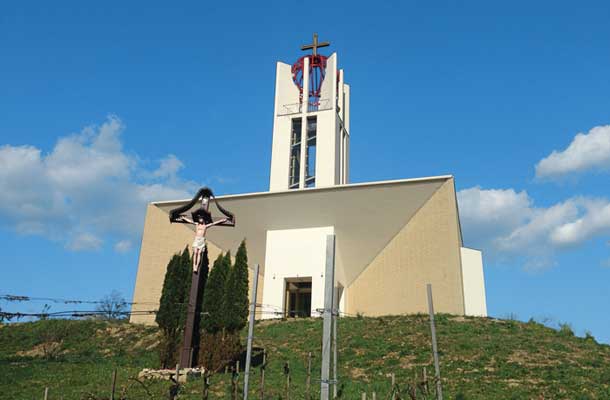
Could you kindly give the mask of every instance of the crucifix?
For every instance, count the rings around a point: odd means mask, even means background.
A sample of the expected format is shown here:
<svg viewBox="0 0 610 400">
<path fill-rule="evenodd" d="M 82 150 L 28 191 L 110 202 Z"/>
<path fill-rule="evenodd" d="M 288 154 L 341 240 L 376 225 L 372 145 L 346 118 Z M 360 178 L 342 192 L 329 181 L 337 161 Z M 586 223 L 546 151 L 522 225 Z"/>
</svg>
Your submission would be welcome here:
<svg viewBox="0 0 610 400">
<path fill-rule="evenodd" d="M 200 309 L 202 293 L 201 288 L 207 276 L 199 273 L 200 265 L 206 252 L 206 245 L 205 236 L 209 227 L 216 226 L 235 226 L 235 216 L 220 205 L 209 188 L 205 187 L 200 189 L 192 200 L 186 204 L 170 211 L 169 219 L 171 223 L 185 223 L 195 225 L 195 238 L 193 244 L 193 268 L 191 276 L 191 286 L 180 359 L 180 368 L 190 368 L 195 364 L 199 345 L 199 327 L 201 310 Z M 213 221 L 209 207 L 210 199 L 214 201 L 218 210 L 227 217 Z M 201 202 L 200 208 L 191 212 L 191 219 L 184 214 L 199 202 Z"/>
<path fill-rule="evenodd" d="M 314 57 L 317 56 L 317 49 L 321 47 L 328 47 L 330 44 L 330 42 L 323 42 L 319 43 L 318 40 L 318 34 L 314 32 L 313 37 L 313 43 L 308 45 L 304 45 L 300 48 L 304 51 L 307 50 L 312 49 L 312 54 Z"/>
<path fill-rule="evenodd" d="M 205 236 L 207 232 L 207 229 L 213 226 L 225 223 L 230 221 L 229 217 L 211 222 L 206 222 L 205 214 L 209 212 L 209 197 L 203 197 L 201 201 L 201 208 L 192 215 L 197 217 L 196 218 L 190 219 L 182 214 L 178 219 L 178 222 L 182 222 L 195 225 L 195 237 L 192 245 L 193 253 L 192 262 L 193 272 L 198 273 L 199 266 L 201 262 L 203 254 L 206 249 L 206 240 Z"/>
</svg>

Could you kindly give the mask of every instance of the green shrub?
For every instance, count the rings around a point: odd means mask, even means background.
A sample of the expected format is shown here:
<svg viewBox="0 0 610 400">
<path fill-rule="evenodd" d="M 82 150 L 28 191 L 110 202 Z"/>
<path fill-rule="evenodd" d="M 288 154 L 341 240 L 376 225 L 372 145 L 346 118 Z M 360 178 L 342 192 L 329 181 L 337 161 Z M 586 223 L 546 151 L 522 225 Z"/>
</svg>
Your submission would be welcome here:
<svg viewBox="0 0 610 400">
<path fill-rule="evenodd" d="M 58 358 L 63 349 L 64 341 L 69 337 L 69 325 L 60 320 L 46 320 L 45 323 L 39 326 L 40 330 L 39 338 L 40 344 L 40 348 L 42 351 L 44 359 L 53 360 Z"/>
<path fill-rule="evenodd" d="M 585 333 L 585 340 L 587 340 L 591 341 L 596 342 L 595 338 L 590 331 L 587 330 Z"/>
<path fill-rule="evenodd" d="M 238 356 L 243 350 L 243 346 L 241 345 L 239 333 L 229 334 L 220 331 L 215 333 L 203 333 L 201 339 L 201 344 L 198 358 L 201 365 L 208 370 L 215 372 L 222 370 L 228 364 Z"/>
<path fill-rule="evenodd" d="M 568 323 L 559 323 L 559 331 L 562 335 L 569 336 L 574 336 L 574 333 L 572 328 L 570 324 Z"/>
</svg>

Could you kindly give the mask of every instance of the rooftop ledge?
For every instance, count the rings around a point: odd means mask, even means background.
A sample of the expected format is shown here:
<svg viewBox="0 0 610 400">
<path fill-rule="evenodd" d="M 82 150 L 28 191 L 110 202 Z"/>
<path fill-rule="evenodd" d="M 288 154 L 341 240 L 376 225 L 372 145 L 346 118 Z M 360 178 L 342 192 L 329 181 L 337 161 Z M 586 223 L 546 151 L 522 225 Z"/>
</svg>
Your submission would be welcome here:
<svg viewBox="0 0 610 400">
<path fill-rule="evenodd" d="M 442 175 L 436 176 L 415 178 L 391 180 L 357 183 L 320 187 L 296 189 L 292 189 L 277 191 L 256 192 L 240 194 L 233 194 L 217 196 L 218 199 L 226 199 L 264 196 L 286 194 L 299 192 L 300 193 L 310 191 L 310 192 L 321 191 L 331 191 L 352 188 L 378 186 L 406 183 L 411 183 L 452 179 L 454 175 Z M 186 199 L 150 202 L 151 204 L 158 205 L 178 204 L 191 201 L 191 199 Z"/>
</svg>

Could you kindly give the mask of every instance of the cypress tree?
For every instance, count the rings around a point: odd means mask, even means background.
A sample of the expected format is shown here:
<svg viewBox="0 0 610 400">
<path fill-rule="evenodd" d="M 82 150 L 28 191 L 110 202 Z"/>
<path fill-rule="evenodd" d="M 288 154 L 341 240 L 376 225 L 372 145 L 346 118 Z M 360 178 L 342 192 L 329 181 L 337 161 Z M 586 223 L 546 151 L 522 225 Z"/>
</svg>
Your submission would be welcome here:
<svg viewBox="0 0 610 400">
<path fill-rule="evenodd" d="M 235 265 L 231 268 L 228 279 L 227 284 L 225 305 L 226 309 L 225 315 L 226 317 L 226 328 L 229 333 L 234 333 L 239 331 L 246 325 L 248 317 L 248 260 L 245 239 L 240 245 L 236 254 L 235 261 Z"/>
<path fill-rule="evenodd" d="M 187 247 L 181 255 L 175 254 L 170 260 L 166 272 L 158 311 L 155 319 L 162 332 L 163 339 L 160 349 L 160 358 L 163 367 L 173 366 L 176 358 L 176 352 L 180 339 L 180 334 L 183 328 L 190 286 L 190 277 L 188 264 L 185 265 L 186 260 L 190 259 Z"/>
<path fill-rule="evenodd" d="M 224 258 L 221 253 L 214 262 L 213 267 L 209 274 L 205 287 L 203 298 L 203 305 L 202 309 L 203 315 L 201 321 L 201 326 L 204 331 L 211 334 L 217 333 L 225 327 L 224 308 L 224 295 L 226 287 L 227 277 L 229 269 Z"/>
<path fill-rule="evenodd" d="M 226 267 L 228 272 L 231 268 L 231 254 L 228 250 L 224 257 L 225 269 Z"/>
<path fill-rule="evenodd" d="M 162 290 L 159 307 L 155 320 L 162 331 L 170 333 L 176 329 L 178 325 L 177 314 L 173 310 L 173 306 L 176 302 L 176 297 L 177 289 L 176 289 L 178 270 L 178 265 L 180 261 L 180 256 L 176 254 L 170 259 L 167 267 Z"/>
<path fill-rule="evenodd" d="M 225 255 L 223 259 L 223 263 L 227 273 L 225 286 L 222 294 L 223 298 L 222 303 L 222 313 L 223 317 L 222 322 L 223 329 L 226 331 L 228 319 L 229 319 L 228 314 L 230 310 L 228 305 L 232 302 L 232 294 L 228 286 L 232 268 L 231 263 L 231 255 L 229 250 Z"/>
</svg>

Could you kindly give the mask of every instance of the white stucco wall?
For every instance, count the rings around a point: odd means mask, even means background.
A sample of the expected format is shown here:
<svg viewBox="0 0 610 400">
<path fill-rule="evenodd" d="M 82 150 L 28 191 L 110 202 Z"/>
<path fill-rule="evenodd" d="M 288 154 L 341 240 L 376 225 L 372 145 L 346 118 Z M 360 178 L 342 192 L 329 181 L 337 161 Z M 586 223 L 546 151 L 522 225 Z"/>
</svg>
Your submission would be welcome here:
<svg viewBox="0 0 610 400">
<path fill-rule="evenodd" d="M 325 77 L 320 88 L 320 100 L 328 99 L 334 110 L 336 103 L 337 89 L 337 76 L 338 58 L 337 53 L 333 53 L 330 57 L 328 57 L 326 66 Z"/>
<path fill-rule="evenodd" d="M 317 119 L 317 137 L 316 160 L 316 187 L 326 187 L 336 185 L 337 165 L 336 153 L 339 145 L 336 140 L 336 122 L 337 116 L 333 111 L 329 110 L 316 113 Z"/>
<path fill-rule="evenodd" d="M 311 277 L 312 283 L 312 293 L 311 302 L 312 316 L 318 316 L 315 310 L 324 307 L 324 279 L 326 252 L 326 235 L 334 233 L 334 226 L 313 228 L 280 230 L 267 231 L 263 301 L 263 311 L 277 311 L 282 312 L 284 307 L 285 285 L 285 279 Z M 275 318 L 279 316 L 264 312 L 262 318 Z"/>
<path fill-rule="evenodd" d="M 463 279 L 463 284 L 465 308 L 465 314 L 471 316 L 487 316 L 487 312 L 485 286 L 481 251 L 462 247 L 461 250 L 461 259 Z"/>
<path fill-rule="evenodd" d="M 275 90 L 274 118 L 270 176 L 270 191 L 288 189 L 289 179 L 290 137 L 292 116 L 279 116 L 277 115 L 285 111 L 284 107 L 288 105 L 294 105 L 299 103 L 299 91 L 292 80 L 291 65 L 279 62 L 277 64 Z"/>
</svg>

